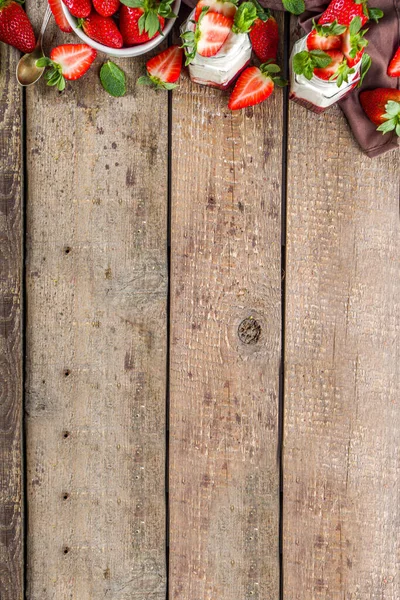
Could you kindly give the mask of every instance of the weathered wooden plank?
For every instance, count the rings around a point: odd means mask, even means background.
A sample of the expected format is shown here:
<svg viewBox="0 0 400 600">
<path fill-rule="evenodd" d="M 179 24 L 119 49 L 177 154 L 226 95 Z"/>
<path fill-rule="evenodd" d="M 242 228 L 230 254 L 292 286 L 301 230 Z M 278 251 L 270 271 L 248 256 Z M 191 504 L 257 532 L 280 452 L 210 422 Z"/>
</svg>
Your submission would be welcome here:
<svg viewBox="0 0 400 600">
<path fill-rule="evenodd" d="M 172 217 L 170 447 L 170 598 L 176 600 L 252 600 L 278 597 L 279 564 L 278 557 L 279 486 L 278 467 L 278 397 L 280 346 L 280 234 L 282 95 L 280 90 L 264 104 L 233 115 L 227 108 L 228 94 L 191 84 L 186 79 L 172 97 Z M 238 335 L 238 329 L 247 318 L 248 331 Z"/>
<path fill-rule="evenodd" d="M 0 406 L 0 595 L 2 600 L 21 600 L 23 596 L 23 545 L 22 470 L 22 341 L 21 321 L 22 299 L 21 283 L 22 275 L 22 152 L 21 148 L 22 96 L 14 76 L 18 55 L 17 51 L 0 43 L 0 266 L 0 379 L 1 385 Z"/>
<path fill-rule="evenodd" d="M 334 108 L 318 117 L 291 102 L 289 125 L 286 342 L 284 465 L 284 598 L 292 600 L 394 600 L 400 596 L 399 567 L 399 473 L 400 419 L 398 405 L 400 394 L 399 302 L 400 292 L 399 269 L 400 244 L 399 227 L 399 153 L 395 152 L 378 159 L 369 159 L 360 152 L 339 109 Z"/>
<path fill-rule="evenodd" d="M 168 115 L 167 96 L 134 86 L 145 59 L 120 61 L 129 79 L 128 95 L 122 99 L 112 99 L 102 89 L 97 75 L 102 56 L 83 80 L 69 85 L 62 96 L 42 83 L 28 93 L 28 206 L 27 275 L 28 297 L 27 330 L 27 448 L 29 516 L 28 547 L 28 597 L 32 600 L 67 599 L 160 600 L 165 598 L 165 418 L 167 258 L 167 140 Z M 44 8 L 43 1 L 33 15 L 37 21 Z M 51 44 L 66 37 L 52 37 Z"/>
</svg>

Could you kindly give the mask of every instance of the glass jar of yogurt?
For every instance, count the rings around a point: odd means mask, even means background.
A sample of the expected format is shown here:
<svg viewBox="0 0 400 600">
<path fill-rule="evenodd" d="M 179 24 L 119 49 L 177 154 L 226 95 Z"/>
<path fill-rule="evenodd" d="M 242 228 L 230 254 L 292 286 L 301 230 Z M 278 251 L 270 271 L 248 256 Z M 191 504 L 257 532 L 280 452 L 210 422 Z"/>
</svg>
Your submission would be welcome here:
<svg viewBox="0 0 400 600">
<path fill-rule="evenodd" d="M 306 49 L 306 35 L 294 44 L 290 59 L 291 80 L 289 98 L 316 113 L 320 113 L 324 111 L 333 104 L 342 99 L 356 87 L 360 79 L 361 59 L 354 67 L 354 72 L 348 76 L 348 82 L 344 82 L 339 87 L 335 80 L 331 81 L 324 80 L 314 75 L 310 81 L 304 75 L 300 75 L 294 72 L 293 65 L 293 59 L 296 54 Z"/>
<path fill-rule="evenodd" d="M 236 79 L 241 72 L 247 67 L 250 62 L 252 48 L 249 37 L 247 33 L 235 33 L 231 32 L 223 45 L 217 54 L 211 57 L 204 57 L 197 54 L 193 60 L 188 66 L 190 78 L 193 82 L 203 85 L 206 85 L 224 90 L 228 88 Z M 195 11 L 193 11 L 181 27 L 181 33 L 188 31 L 194 31 L 195 25 L 193 22 Z"/>
</svg>

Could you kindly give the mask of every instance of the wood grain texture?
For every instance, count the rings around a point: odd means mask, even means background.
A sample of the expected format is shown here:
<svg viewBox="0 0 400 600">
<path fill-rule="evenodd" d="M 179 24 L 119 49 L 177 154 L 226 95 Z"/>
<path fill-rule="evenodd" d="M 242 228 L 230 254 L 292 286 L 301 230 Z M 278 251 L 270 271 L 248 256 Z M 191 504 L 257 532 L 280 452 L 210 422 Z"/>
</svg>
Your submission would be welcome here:
<svg viewBox="0 0 400 600">
<path fill-rule="evenodd" d="M 134 85 L 145 60 L 125 60 L 120 63 L 128 78 L 128 94 L 122 99 L 112 99 L 101 87 L 97 73 L 104 57 L 99 57 L 90 72 L 81 81 L 69 85 L 61 96 L 42 82 L 28 93 L 27 108 L 28 161 L 27 318 L 27 447 L 29 515 L 28 548 L 28 599 L 33 600 L 102 600 L 165 600 L 165 447 L 167 239 L 167 96 Z M 54 23 L 47 45 L 69 38 L 55 34 Z M 42 1 L 38 10 L 32 10 L 35 22 L 45 9 Z"/>
<path fill-rule="evenodd" d="M 21 322 L 22 300 L 21 282 L 22 278 L 22 241 L 23 237 L 22 214 L 22 152 L 21 148 L 22 96 L 14 75 L 18 57 L 18 52 L 0 43 L 0 258 L 0 452 L 0 600 L 21 600 L 23 596 L 23 540 L 22 473 L 22 337 Z"/>
<path fill-rule="evenodd" d="M 361 154 L 339 109 L 334 108 L 318 117 L 291 103 L 289 116 L 286 343 L 286 358 L 284 444 L 284 600 L 397 600 L 400 596 L 399 564 L 400 420 L 399 406 L 400 392 L 399 367 L 400 362 L 399 197 L 400 172 L 398 150 L 373 161 Z"/>
<path fill-rule="evenodd" d="M 172 188 L 171 356 L 170 419 L 170 600 L 261 600 L 278 597 L 279 564 L 278 557 L 279 483 L 278 474 L 278 390 L 280 347 L 280 229 L 282 92 L 278 92 L 263 105 L 232 114 L 227 108 L 228 94 L 191 84 L 186 78 L 180 88 L 173 93 Z M 251 318 L 249 335 L 254 343 L 243 343 L 238 336 L 238 328 L 245 318 Z"/>
</svg>

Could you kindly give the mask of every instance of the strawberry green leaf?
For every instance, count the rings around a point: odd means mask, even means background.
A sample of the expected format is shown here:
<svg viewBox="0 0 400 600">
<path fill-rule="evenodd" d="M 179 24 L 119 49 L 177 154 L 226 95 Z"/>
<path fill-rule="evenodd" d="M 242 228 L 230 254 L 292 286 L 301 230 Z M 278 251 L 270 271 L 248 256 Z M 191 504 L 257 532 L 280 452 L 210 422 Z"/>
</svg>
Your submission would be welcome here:
<svg viewBox="0 0 400 600">
<path fill-rule="evenodd" d="M 381 131 L 384 134 L 394 130 L 396 128 L 396 124 L 394 120 L 390 119 L 392 120 L 388 120 L 383 123 L 378 127 L 377 126 L 377 131 Z"/>
<path fill-rule="evenodd" d="M 241 4 L 237 10 L 235 16 L 232 31 L 237 34 L 240 33 L 248 33 L 257 18 L 257 8 L 253 3 L 248 1 Z"/>
<path fill-rule="evenodd" d="M 131 8 L 143 8 L 144 4 L 144 1 L 142 0 L 121 0 L 121 3 Z"/>
<path fill-rule="evenodd" d="M 362 57 L 360 71 L 360 79 L 358 84 L 357 87 L 361 86 L 367 73 L 371 66 L 372 62 L 371 57 L 366 53 L 364 53 Z"/>
<path fill-rule="evenodd" d="M 384 15 L 383 11 L 379 9 L 371 7 L 371 8 L 368 9 L 370 19 L 378 23 L 379 19 L 381 19 Z"/>
<path fill-rule="evenodd" d="M 42 57 L 35 62 L 36 66 L 40 68 L 53 66 L 53 62 L 50 58 L 46 57 Z"/>
<path fill-rule="evenodd" d="M 137 83 L 140 85 L 146 85 L 151 86 L 157 89 L 171 90 L 177 87 L 179 84 L 165 82 L 158 78 L 151 75 L 147 73 L 146 75 L 138 78 Z"/>
<path fill-rule="evenodd" d="M 400 102 L 392 101 L 388 101 L 386 105 L 385 106 L 386 113 L 388 114 L 389 118 L 400 116 Z"/>
<path fill-rule="evenodd" d="M 284 9 L 291 13 L 295 15 L 299 15 L 305 11 L 305 4 L 304 0 L 282 0 L 282 2 Z"/>
<path fill-rule="evenodd" d="M 399 136 L 400 138 L 400 123 L 396 126 L 396 131 L 395 129 L 397 136 Z"/>
<path fill-rule="evenodd" d="M 262 7 L 258 1 L 259 0 L 251 0 L 251 1 L 254 5 L 256 8 L 257 12 L 257 16 L 260 20 L 265 21 L 266 21 L 270 18 L 271 14 L 269 9 Z"/>
<path fill-rule="evenodd" d="M 349 31 L 351 36 L 355 35 L 360 31 L 362 24 L 361 18 L 359 16 L 355 16 L 352 20 L 349 27 Z"/>
<path fill-rule="evenodd" d="M 184 49 L 185 55 L 185 66 L 188 66 L 194 59 L 196 55 L 197 51 L 197 45 L 200 38 L 201 32 L 200 28 L 202 19 L 209 10 L 209 6 L 204 6 L 202 10 L 198 19 L 195 31 L 188 30 L 180 34 L 183 43 L 181 47 Z"/>
<path fill-rule="evenodd" d="M 157 13 L 151 8 L 145 17 L 145 22 L 144 29 L 150 38 L 151 38 L 156 34 L 159 29 L 160 24 Z M 138 24 L 139 24 L 141 19 L 140 18 Z M 139 25 L 139 32 L 140 30 L 140 25 Z"/>
<path fill-rule="evenodd" d="M 274 84 L 278 86 L 279 87 L 284 87 L 288 85 L 288 81 L 282 78 L 278 77 L 274 78 L 273 77 Z"/>
<path fill-rule="evenodd" d="M 103 87 L 111 96 L 116 97 L 120 97 L 125 95 L 126 91 L 126 79 L 124 71 L 118 67 L 115 63 L 110 60 L 103 64 L 100 70 L 100 77 L 101 83 Z"/>
<path fill-rule="evenodd" d="M 172 18 L 176 18 L 178 16 L 173 12 L 172 7 L 172 5 L 174 0 L 165 0 L 161 2 L 160 3 L 157 10 L 158 14 L 164 18 L 168 19 Z"/>
<path fill-rule="evenodd" d="M 326 25 L 321 25 L 315 22 L 313 18 L 313 28 L 317 31 L 318 35 L 323 37 L 334 36 L 343 34 L 347 30 L 346 26 L 339 24 L 337 20 L 333 21 L 333 23 Z"/>
</svg>

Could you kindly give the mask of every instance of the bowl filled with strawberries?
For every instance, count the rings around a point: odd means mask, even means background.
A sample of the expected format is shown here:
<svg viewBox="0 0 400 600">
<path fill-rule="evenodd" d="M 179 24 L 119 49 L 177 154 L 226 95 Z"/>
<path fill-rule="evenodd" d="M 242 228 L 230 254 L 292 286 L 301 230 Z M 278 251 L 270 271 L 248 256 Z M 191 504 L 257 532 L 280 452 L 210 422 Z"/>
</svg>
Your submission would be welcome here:
<svg viewBox="0 0 400 600">
<path fill-rule="evenodd" d="M 138 56 L 146 53 L 158 46 L 170 32 L 179 11 L 181 0 L 64 0 L 62 7 L 66 18 L 73 31 L 84 42 L 99 51 L 112 56 L 123 58 Z"/>
</svg>

